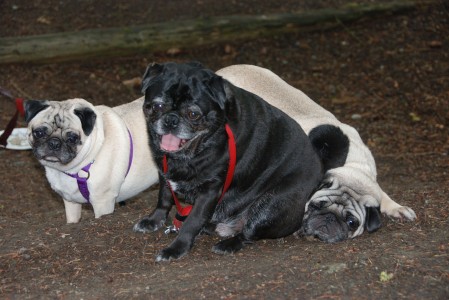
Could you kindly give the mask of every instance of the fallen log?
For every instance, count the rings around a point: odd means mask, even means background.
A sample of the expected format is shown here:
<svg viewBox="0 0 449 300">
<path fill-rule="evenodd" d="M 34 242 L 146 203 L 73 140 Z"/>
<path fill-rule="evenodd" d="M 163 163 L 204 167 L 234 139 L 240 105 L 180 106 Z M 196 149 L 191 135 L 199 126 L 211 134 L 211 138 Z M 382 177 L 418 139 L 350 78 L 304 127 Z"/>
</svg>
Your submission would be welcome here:
<svg viewBox="0 0 449 300">
<path fill-rule="evenodd" d="M 75 32 L 65 32 L 32 36 L 0 38 L 0 64 L 23 62 L 46 63 L 67 61 L 98 57 L 124 56 L 142 53 L 149 53 L 166 50 L 174 47 L 181 48 L 188 48 L 241 39 L 251 39 L 280 33 L 295 32 L 307 29 L 313 25 L 330 23 L 335 25 L 378 14 L 397 13 L 412 9 L 422 2 L 408 1 L 396 1 L 396 2 L 377 4 L 348 6 L 337 9 L 325 9 L 313 11 L 255 16 L 239 15 L 144 25 L 144 26 L 88 30 Z"/>
</svg>

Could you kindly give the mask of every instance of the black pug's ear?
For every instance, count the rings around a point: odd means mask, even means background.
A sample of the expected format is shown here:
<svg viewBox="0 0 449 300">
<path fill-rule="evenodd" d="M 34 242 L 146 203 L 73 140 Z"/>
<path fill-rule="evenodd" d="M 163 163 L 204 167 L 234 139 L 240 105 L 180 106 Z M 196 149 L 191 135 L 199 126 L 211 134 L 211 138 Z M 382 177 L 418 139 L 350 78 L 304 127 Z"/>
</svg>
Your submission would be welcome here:
<svg viewBox="0 0 449 300">
<path fill-rule="evenodd" d="M 188 65 L 192 67 L 193 67 L 197 68 L 202 69 L 204 68 L 203 64 L 199 63 L 201 62 L 196 61 L 193 61 L 186 63 Z"/>
<path fill-rule="evenodd" d="M 25 121 L 28 123 L 40 112 L 45 109 L 49 107 L 49 105 L 47 101 L 32 100 L 27 100 L 24 105 L 25 111 Z"/>
<path fill-rule="evenodd" d="M 228 94 L 226 90 L 227 90 L 227 81 L 223 79 L 223 78 L 219 76 L 214 74 L 209 81 L 208 84 L 214 100 L 219 106 L 222 111 L 225 107 L 225 104 L 228 97 L 227 96 Z"/>
<path fill-rule="evenodd" d="M 86 136 L 89 136 L 93 129 L 95 124 L 96 118 L 97 117 L 94 111 L 87 107 L 83 107 L 85 108 L 74 109 L 74 114 L 78 116 L 80 118 L 82 126 L 83 131 Z"/>
<path fill-rule="evenodd" d="M 142 78 L 141 91 L 144 95 L 149 86 L 150 81 L 156 76 L 161 74 L 164 68 L 164 64 L 151 63 L 153 64 L 148 65 L 148 66 Z"/>
<path fill-rule="evenodd" d="M 380 208 L 378 207 L 366 207 L 366 215 L 365 226 L 366 230 L 370 233 L 372 233 L 378 230 L 381 226 L 381 219 Z"/>
</svg>

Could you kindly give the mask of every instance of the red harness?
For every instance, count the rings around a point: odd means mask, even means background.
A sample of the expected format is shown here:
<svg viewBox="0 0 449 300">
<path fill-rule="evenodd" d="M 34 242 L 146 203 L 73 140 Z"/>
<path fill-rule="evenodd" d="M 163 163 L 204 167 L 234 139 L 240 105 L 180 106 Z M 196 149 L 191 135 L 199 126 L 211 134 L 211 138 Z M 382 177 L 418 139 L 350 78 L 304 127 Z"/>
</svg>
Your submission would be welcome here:
<svg viewBox="0 0 449 300">
<path fill-rule="evenodd" d="M 15 114 L 14 115 L 8 123 L 4 131 L 0 136 L 0 148 L 6 147 L 8 143 L 7 142 L 8 137 L 10 136 L 13 130 L 16 126 L 19 115 L 25 116 L 23 100 L 22 98 L 15 98 L 16 110 Z M 12 95 L 10 95 L 9 91 L 5 90 L 0 87 L 0 93 L 13 99 Z"/>
<path fill-rule="evenodd" d="M 225 127 L 228 137 L 228 150 L 230 159 L 229 160 L 229 166 L 225 182 L 222 191 L 222 193 L 217 203 L 219 203 L 228 189 L 232 181 L 234 173 L 236 162 L 236 148 L 235 139 L 232 131 L 228 124 L 226 124 Z M 169 182 L 167 180 L 167 184 L 171 192 L 176 206 L 177 212 L 176 216 L 173 221 L 174 229 L 178 231 L 181 227 L 184 220 L 186 219 L 193 207 L 192 205 L 182 206 L 175 193 L 171 187 Z M 167 158 L 164 154 L 163 161 L 163 169 L 164 175 L 168 170 Z"/>
</svg>

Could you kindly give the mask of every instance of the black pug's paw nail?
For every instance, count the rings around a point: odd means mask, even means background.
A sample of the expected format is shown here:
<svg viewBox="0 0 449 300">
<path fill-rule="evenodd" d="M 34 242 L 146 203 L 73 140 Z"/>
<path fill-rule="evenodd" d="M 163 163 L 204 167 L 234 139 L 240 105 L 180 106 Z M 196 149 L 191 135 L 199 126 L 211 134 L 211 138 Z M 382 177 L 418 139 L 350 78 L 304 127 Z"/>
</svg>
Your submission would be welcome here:
<svg viewBox="0 0 449 300">
<path fill-rule="evenodd" d="M 178 248 L 169 247 L 164 249 L 157 255 L 155 262 L 169 261 L 173 259 L 177 259 L 180 258 L 186 254 L 187 254 L 187 250 L 180 249 Z"/>
<path fill-rule="evenodd" d="M 155 231 L 162 227 L 164 223 L 163 221 L 157 222 L 148 217 L 145 217 L 133 226 L 133 231 L 136 232 L 146 233 Z"/>
<path fill-rule="evenodd" d="M 244 243 L 242 239 L 237 236 L 221 241 L 220 242 L 213 246 L 212 250 L 214 253 L 221 254 L 231 254 L 236 252 L 240 250 L 244 247 Z"/>
<path fill-rule="evenodd" d="M 293 236 L 298 239 L 306 236 L 306 235 L 303 229 L 302 228 L 293 233 Z"/>
</svg>

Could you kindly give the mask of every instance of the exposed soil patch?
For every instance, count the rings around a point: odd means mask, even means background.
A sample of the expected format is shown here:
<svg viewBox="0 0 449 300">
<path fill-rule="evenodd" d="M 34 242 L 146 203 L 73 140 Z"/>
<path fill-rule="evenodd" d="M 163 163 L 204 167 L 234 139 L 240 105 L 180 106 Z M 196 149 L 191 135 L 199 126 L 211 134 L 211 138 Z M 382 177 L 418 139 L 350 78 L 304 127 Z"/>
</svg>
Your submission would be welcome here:
<svg viewBox="0 0 449 300">
<path fill-rule="evenodd" d="M 383 218 L 383 226 L 378 232 L 337 244 L 329 244 L 291 237 L 258 242 L 235 255 L 219 256 L 209 251 L 219 238 L 201 235 L 189 255 L 171 263 L 154 263 L 155 254 L 174 238 L 160 232 L 144 235 L 131 232 L 133 224 L 154 208 L 157 192 L 154 188 L 129 201 L 109 216 L 94 220 L 91 207 L 84 207 L 81 224 L 66 225 L 62 200 L 49 187 L 43 169 L 29 151 L 0 150 L 1 187 L 0 206 L 0 297 L 8 299 L 43 298 L 79 299 L 134 298 L 315 298 L 368 298 L 447 299 L 449 295 L 449 210 L 447 202 L 449 191 L 449 5 L 445 1 L 402 14 L 390 15 L 339 26 L 331 30 L 274 36 L 270 38 L 178 51 L 120 58 L 45 65 L 0 65 L 0 86 L 10 89 L 15 95 L 27 98 L 61 100 L 80 96 L 96 104 L 119 105 L 141 96 L 139 90 L 125 86 L 122 81 L 141 76 L 149 62 L 199 60 L 212 69 L 239 63 L 256 64 L 270 69 L 306 93 L 345 122 L 357 128 L 376 158 L 381 186 L 399 203 L 413 208 L 419 217 L 415 223 L 402 223 Z M 0 3 L 0 36 L 13 36 L 141 24 L 205 16 L 249 13 L 259 14 L 337 6 L 346 1 L 283 1 L 280 7 L 278 1 L 133 1 L 117 4 L 107 1 L 43 1 L 5 0 Z M 14 112 L 14 104 L 3 96 L 0 100 L 0 126 L 4 127 Z"/>
</svg>

